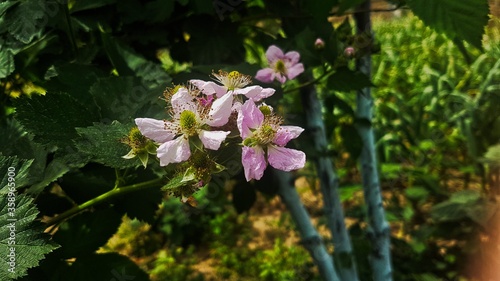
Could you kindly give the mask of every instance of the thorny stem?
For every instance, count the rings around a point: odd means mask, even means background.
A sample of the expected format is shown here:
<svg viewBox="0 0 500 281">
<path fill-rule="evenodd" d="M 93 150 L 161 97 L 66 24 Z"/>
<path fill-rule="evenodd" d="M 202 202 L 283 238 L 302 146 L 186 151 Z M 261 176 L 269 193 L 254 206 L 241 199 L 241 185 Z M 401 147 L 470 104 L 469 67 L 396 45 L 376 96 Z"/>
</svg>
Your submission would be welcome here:
<svg viewBox="0 0 500 281">
<path fill-rule="evenodd" d="M 72 208 L 57 216 L 51 219 L 47 222 L 47 226 L 55 225 L 60 223 L 64 220 L 85 210 L 89 208 L 105 202 L 110 200 L 114 198 L 131 192 L 158 186 L 160 184 L 165 180 L 161 178 L 153 180 L 121 187 L 116 187 L 109 191 L 85 202 Z"/>
</svg>

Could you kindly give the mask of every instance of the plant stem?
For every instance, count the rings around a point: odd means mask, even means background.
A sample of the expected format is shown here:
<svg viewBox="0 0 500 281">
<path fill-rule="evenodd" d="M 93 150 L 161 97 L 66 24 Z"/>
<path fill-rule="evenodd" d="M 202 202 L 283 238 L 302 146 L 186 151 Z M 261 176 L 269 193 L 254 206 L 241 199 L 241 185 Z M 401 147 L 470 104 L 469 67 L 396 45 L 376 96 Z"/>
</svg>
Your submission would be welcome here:
<svg viewBox="0 0 500 281">
<path fill-rule="evenodd" d="M 309 216 L 303 204 L 302 203 L 293 183 L 293 179 L 289 173 L 273 169 L 273 176 L 277 182 L 278 190 L 278 194 L 290 213 L 296 225 L 302 240 L 304 246 L 309 252 L 315 263 L 318 267 L 320 274 L 325 281 L 340 281 L 333 265 L 332 259 L 325 247 L 320 236 L 312 224 Z"/>
<path fill-rule="evenodd" d="M 357 99 L 356 118 L 359 120 L 365 120 L 368 122 L 358 122 L 356 127 L 363 143 L 362 151 L 360 157 L 363 187 L 365 201 L 367 205 L 368 226 L 367 233 L 372 245 L 372 250 L 369 258 L 374 281 L 388 281 L 392 280 L 392 271 L 390 247 L 390 228 L 388 223 L 385 218 L 385 212 L 383 207 L 379 177 L 378 173 L 373 128 L 371 123 L 373 112 L 373 101 L 370 88 L 368 87 L 357 92 Z M 356 25 L 358 34 L 372 34 L 370 14 L 364 11 L 370 11 L 370 1 L 367 0 L 357 8 L 359 12 L 355 14 Z M 357 69 L 369 77 L 371 76 L 371 55 L 369 49 L 367 54 L 359 59 L 356 64 Z"/>
<path fill-rule="evenodd" d="M 324 209 L 327 225 L 332 235 L 334 247 L 334 259 L 337 265 L 339 275 L 343 281 L 355 281 L 359 280 L 357 273 L 356 264 L 353 255 L 351 242 L 344 220 L 344 214 L 339 193 L 339 180 L 330 157 L 326 154 L 328 143 L 325 131 L 325 127 L 322 116 L 322 106 L 313 84 L 301 89 L 301 97 L 306 119 L 308 132 L 312 137 L 317 155 L 314 159 L 318 176 L 320 180 L 320 185 L 324 203 Z"/>
<path fill-rule="evenodd" d="M 47 226 L 51 226 L 59 223 L 66 219 L 83 211 L 93 206 L 103 203 L 112 199 L 118 196 L 143 189 L 157 186 L 162 183 L 165 179 L 160 178 L 140 183 L 122 187 L 118 187 L 76 206 L 53 218 L 47 222 Z"/>
</svg>

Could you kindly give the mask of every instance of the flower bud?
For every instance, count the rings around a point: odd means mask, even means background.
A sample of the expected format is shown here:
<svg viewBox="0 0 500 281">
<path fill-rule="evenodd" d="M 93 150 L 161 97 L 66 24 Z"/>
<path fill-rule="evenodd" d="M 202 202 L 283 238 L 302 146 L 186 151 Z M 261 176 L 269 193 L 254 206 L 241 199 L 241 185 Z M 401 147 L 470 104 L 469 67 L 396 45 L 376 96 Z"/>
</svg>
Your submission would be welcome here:
<svg viewBox="0 0 500 281">
<path fill-rule="evenodd" d="M 347 46 L 349 47 L 346 47 L 344 51 L 344 55 L 348 58 L 353 58 L 355 54 L 355 49 L 351 46 Z"/>
<path fill-rule="evenodd" d="M 314 44 L 314 47 L 319 50 L 323 49 L 325 47 L 325 43 L 321 38 L 317 38 Z"/>
</svg>

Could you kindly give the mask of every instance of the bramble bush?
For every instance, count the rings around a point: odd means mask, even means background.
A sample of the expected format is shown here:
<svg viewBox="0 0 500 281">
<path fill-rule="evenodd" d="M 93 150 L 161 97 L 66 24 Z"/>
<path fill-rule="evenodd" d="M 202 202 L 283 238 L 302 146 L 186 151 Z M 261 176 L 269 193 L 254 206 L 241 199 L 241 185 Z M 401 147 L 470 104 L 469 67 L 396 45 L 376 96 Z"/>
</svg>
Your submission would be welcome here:
<svg viewBox="0 0 500 281">
<path fill-rule="evenodd" d="M 449 129 L 452 143 L 466 144 L 466 169 L 485 175 L 485 167 L 479 159 L 498 135 L 491 128 L 499 123 L 496 117 L 498 65 L 488 54 L 478 55 L 489 13 L 487 0 L 463 0 L 390 1 L 400 7 L 407 6 L 422 22 L 453 40 L 453 45 L 442 37 L 433 37 L 438 44 L 446 41 L 445 51 L 457 47 L 464 59 L 459 61 L 458 53 L 448 56 L 450 63 L 444 68 L 435 67 L 443 51 L 425 50 L 430 59 L 406 66 L 408 52 L 399 53 L 376 42 L 370 26 L 370 4 L 362 1 L 226 1 L 178 0 L 174 1 L 102 0 L 76 1 L 7 0 L 0 2 L 0 85 L 3 89 L 0 152 L 0 189 L 1 253 L 0 280 L 150 280 L 149 274 L 123 254 L 98 251 L 116 233 L 124 216 L 156 227 L 176 243 L 191 243 L 182 231 L 219 230 L 222 235 L 223 208 L 212 207 L 225 197 L 225 183 L 231 180 L 233 204 L 240 214 L 249 210 L 256 200 L 257 191 L 270 196 L 278 195 L 289 210 L 303 244 L 324 280 L 391 280 L 403 271 L 391 262 L 390 228 L 384 212 L 372 125 L 376 125 L 383 141 L 401 142 L 396 146 L 382 146 L 384 159 L 398 163 L 394 156 L 413 161 L 413 156 L 424 157 L 435 149 L 429 140 L 437 129 Z M 368 227 L 360 220 L 351 230 L 351 240 L 344 219 L 338 174 L 331 159 L 340 159 L 341 152 L 348 152 L 348 166 L 360 161 L 365 205 L 358 215 L 366 220 Z M 320 182 L 324 214 L 335 251 L 329 253 L 321 236 L 311 223 L 293 184 L 296 177 L 310 175 Z M 268 280 L 299 278 L 286 268 L 306 258 L 301 251 L 288 248 L 290 257 L 283 257 L 283 240 L 277 239 L 273 250 L 261 252 L 250 273 Z M 484 197 L 468 192 L 437 197 L 433 211 L 474 219 L 464 208 L 484 204 Z M 155 274 L 177 278 L 189 276 L 189 269 L 172 266 L 172 253 L 164 252 L 157 261 Z M 430 190 L 414 187 L 404 192 L 415 207 L 427 200 L 427 192 L 436 191 L 436 184 Z M 381 60 L 374 80 L 370 80 L 370 57 L 379 51 L 394 59 L 394 69 L 391 61 Z M 376 82 L 381 88 L 375 108 L 386 120 L 372 119 L 373 101 L 369 90 Z M 222 262 L 232 265 L 246 253 L 220 253 Z M 180 207 L 214 214 L 208 219 L 189 213 L 183 222 Z M 182 204 L 159 207 L 166 195 L 179 198 Z M 328 19 L 351 15 L 353 10 L 354 26 L 348 18 L 338 25 Z M 393 253 L 407 249 L 406 241 L 395 240 Z M 403 207 L 403 217 L 408 220 L 419 210 Z M 466 141 L 454 135 L 451 122 L 456 122 Z M 403 94 L 417 82 L 423 83 L 407 96 Z M 398 107 L 402 104 L 412 113 L 410 119 Z M 432 114 L 436 115 L 436 124 L 424 125 Z M 489 132 L 487 141 L 479 140 L 478 133 Z M 417 244 L 411 250 L 422 253 L 423 246 Z M 442 119 L 443 113 L 451 113 L 449 123 Z M 399 123 L 392 119 L 399 114 L 404 114 Z M 202 190 L 205 199 L 193 199 Z M 499 51 L 491 46 L 493 59 Z M 235 274 L 223 267 L 223 274 Z M 466 43 L 478 50 L 468 51 Z M 210 226 L 194 225 L 190 220 Z M 421 70 L 430 75 L 420 77 Z M 425 134 L 426 140 L 415 140 Z"/>
</svg>

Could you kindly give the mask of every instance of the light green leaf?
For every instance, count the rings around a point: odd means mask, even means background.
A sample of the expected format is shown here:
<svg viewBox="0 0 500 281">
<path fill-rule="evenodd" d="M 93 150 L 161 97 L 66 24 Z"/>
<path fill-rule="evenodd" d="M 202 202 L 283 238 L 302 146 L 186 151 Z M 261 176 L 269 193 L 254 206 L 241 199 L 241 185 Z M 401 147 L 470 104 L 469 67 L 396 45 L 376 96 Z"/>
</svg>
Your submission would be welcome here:
<svg viewBox="0 0 500 281">
<path fill-rule="evenodd" d="M 488 20 L 489 8 L 488 0 L 408 0 L 407 3 L 415 15 L 417 15 L 423 22 L 439 32 L 441 32 L 452 38 L 458 38 L 466 41 L 476 47 L 482 49 L 482 37 L 484 33 L 484 28 L 487 24 Z"/>
<path fill-rule="evenodd" d="M 131 124 L 122 124 L 118 122 L 114 122 L 109 125 L 97 123 L 92 126 L 84 128 L 77 128 L 78 133 L 81 135 L 82 139 L 76 143 L 77 148 L 91 157 L 93 161 L 114 168 L 127 168 L 141 165 L 139 158 L 129 159 L 122 158 L 122 156 L 126 155 L 130 149 L 130 147 L 120 141 L 127 136 L 132 126 Z"/>
<path fill-rule="evenodd" d="M 0 79 L 3 78 L 7 77 L 9 75 L 13 72 L 15 68 L 14 61 L 14 56 L 11 51 L 4 47 L 3 42 L 3 40 L 0 40 Z"/>
</svg>

